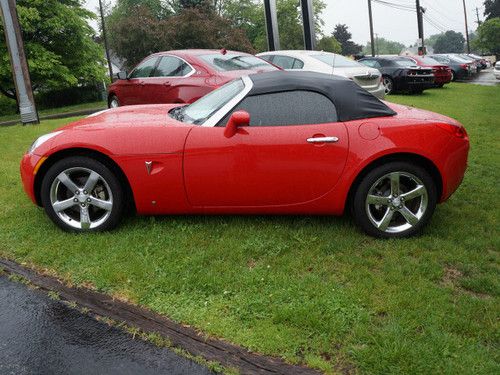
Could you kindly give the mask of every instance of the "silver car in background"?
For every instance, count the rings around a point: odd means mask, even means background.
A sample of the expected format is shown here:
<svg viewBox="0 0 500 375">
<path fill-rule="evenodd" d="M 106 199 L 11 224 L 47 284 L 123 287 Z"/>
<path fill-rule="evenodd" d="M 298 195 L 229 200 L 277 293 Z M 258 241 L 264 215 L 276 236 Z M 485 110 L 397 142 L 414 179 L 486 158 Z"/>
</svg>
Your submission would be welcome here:
<svg viewBox="0 0 500 375">
<path fill-rule="evenodd" d="M 303 50 L 284 50 L 282 51 L 274 51 L 257 54 L 257 56 L 285 70 L 303 70 L 342 76 L 351 79 L 366 90 L 380 99 L 384 99 L 385 93 L 381 74 L 377 69 L 368 67 L 355 61 L 340 55 L 328 52 Z"/>
</svg>

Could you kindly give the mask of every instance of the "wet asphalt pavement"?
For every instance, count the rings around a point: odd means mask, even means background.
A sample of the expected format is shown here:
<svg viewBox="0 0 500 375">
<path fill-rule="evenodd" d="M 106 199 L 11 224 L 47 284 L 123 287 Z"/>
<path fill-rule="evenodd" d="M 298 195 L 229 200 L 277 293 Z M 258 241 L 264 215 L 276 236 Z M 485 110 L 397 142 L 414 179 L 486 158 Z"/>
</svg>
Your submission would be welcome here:
<svg viewBox="0 0 500 375">
<path fill-rule="evenodd" d="M 488 86 L 494 86 L 500 84 L 500 80 L 496 79 L 493 72 L 493 68 L 490 68 L 482 70 L 471 79 L 470 80 L 460 81 L 461 82 L 470 83 Z"/>
<path fill-rule="evenodd" d="M 208 369 L 194 362 L 179 356 L 167 349 L 157 347 L 149 343 L 133 338 L 128 334 L 116 328 L 107 325 L 66 306 L 61 302 L 50 299 L 44 292 L 31 289 L 20 283 L 10 281 L 6 276 L 0 276 L 0 375 L 13 374 L 19 375 L 30 374 L 69 374 L 188 374 L 192 375 L 203 374 L 212 374 Z"/>
</svg>

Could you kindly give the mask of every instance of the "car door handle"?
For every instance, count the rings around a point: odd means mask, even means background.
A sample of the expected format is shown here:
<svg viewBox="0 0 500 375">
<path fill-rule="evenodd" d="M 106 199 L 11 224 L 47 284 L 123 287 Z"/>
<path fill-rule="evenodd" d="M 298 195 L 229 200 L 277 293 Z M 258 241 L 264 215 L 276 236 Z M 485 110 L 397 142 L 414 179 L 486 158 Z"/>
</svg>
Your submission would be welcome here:
<svg viewBox="0 0 500 375">
<path fill-rule="evenodd" d="M 338 137 L 312 137 L 307 139 L 307 142 L 312 143 L 334 143 L 338 141 L 339 140 Z"/>
</svg>

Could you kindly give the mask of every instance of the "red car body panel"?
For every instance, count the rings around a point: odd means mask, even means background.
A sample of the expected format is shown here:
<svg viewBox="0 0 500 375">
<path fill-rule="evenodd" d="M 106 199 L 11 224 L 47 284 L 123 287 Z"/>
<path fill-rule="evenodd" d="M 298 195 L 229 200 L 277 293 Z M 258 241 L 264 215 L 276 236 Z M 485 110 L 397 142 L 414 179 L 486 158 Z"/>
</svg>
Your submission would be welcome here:
<svg viewBox="0 0 500 375">
<path fill-rule="evenodd" d="M 191 49 L 156 53 L 145 58 L 138 65 L 150 58 L 165 56 L 175 56 L 187 62 L 196 71 L 187 77 L 156 77 L 134 78 L 123 80 L 117 80 L 108 87 L 108 97 L 117 96 L 121 105 L 155 104 L 178 103 L 191 103 L 217 88 L 234 79 L 246 75 L 261 72 L 257 70 L 247 70 L 217 71 L 199 56 L 218 53 L 223 53 L 219 50 L 203 50 Z M 250 56 L 261 59 L 252 55 L 241 52 L 227 51 L 224 53 Z M 268 65 L 280 70 L 281 69 L 261 60 Z"/>
<path fill-rule="evenodd" d="M 469 143 L 465 133 L 460 137 L 451 133 L 458 123 L 450 118 L 429 112 L 386 103 L 399 114 L 395 116 L 326 124 L 273 127 L 243 127 L 231 139 L 224 136 L 224 127 L 203 127 L 175 121 L 166 113 L 176 105 L 157 105 L 117 108 L 76 122 L 62 129 L 66 130 L 38 147 L 35 154 L 26 154 L 20 163 L 24 188 L 33 201 L 37 202 L 36 188 L 41 177 L 35 172 L 40 162 L 49 163 L 58 152 L 78 148 L 101 153 L 112 159 L 123 172 L 130 184 L 137 212 L 141 214 L 233 213 L 314 214 L 342 214 L 351 187 L 362 171 L 374 161 L 392 154 L 412 154 L 424 158 L 434 165 L 441 177 L 443 187 L 439 201 L 444 201 L 457 189 L 465 173 Z M 339 137 L 338 143 L 314 144 L 304 142 L 307 138 L 322 135 Z M 151 174 L 145 167 L 145 161 L 152 161 Z"/>
<path fill-rule="evenodd" d="M 448 66 L 440 64 L 436 65 L 430 65 L 425 63 L 420 56 L 408 56 L 416 62 L 418 66 L 428 68 L 432 68 L 435 79 L 434 84 L 438 85 L 450 83 L 452 79 L 452 75 L 451 70 Z"/>
</svg>

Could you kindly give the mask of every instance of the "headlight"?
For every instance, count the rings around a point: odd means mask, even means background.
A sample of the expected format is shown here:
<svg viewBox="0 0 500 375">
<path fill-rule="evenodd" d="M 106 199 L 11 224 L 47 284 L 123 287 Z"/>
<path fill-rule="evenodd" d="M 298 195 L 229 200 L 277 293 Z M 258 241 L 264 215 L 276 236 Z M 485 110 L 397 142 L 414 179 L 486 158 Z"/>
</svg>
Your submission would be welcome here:
<svg viewBox="0 0 500 375">
<path fill-rule="evenodd" d="M 37 148 L 45 142 L 50 139 L 62 133 L 62 131 L 58 131 L 40 136 L 37 140 L 34 141 L 30 148 L 28 152 L 32 154 L 35 150 Z"/>
</svg>

